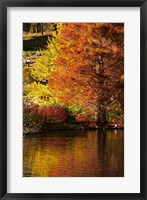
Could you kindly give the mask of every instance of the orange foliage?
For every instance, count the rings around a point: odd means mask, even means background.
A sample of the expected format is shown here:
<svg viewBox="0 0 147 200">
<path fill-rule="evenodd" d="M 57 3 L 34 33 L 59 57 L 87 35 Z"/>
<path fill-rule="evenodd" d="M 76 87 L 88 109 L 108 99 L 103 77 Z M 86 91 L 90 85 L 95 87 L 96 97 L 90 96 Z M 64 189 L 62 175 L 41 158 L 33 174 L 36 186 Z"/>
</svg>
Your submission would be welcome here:
<svg viewBox="0 0 147 200">
<path fill-rule="evenodd" d="M 106 124 L 106 109 L 112 102 L 121 100 L 122 105 L 123 103 L 123 84 L 120 84 L 122 76 L 124 72 L 124 25 L 115 23 L 71 23 L 67 24 L 64 24 L 59 36 L 60 54 L 56 61 L 56 66 L 58 66 L 54 72 L 50 73 L 48 84 L 52 90 L 56 91 L 57 97 L 59 101 L 65 104 L 74 104 L 82 106 L 88 112 L 90 111 L 92 114 L 97 116 L 97 122 L 103 126 L 103 124 Z"/>
</svg>

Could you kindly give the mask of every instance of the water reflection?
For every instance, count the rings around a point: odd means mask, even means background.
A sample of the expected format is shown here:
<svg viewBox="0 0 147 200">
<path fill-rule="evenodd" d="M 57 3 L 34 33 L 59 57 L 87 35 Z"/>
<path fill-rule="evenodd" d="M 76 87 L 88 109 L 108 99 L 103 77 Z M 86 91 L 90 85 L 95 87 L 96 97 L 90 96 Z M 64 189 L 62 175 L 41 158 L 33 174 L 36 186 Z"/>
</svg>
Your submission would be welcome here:
<svg viewBox="0 0 147 200">
<path fill-rule="evenodd" d="M 112 131 L 103 132 L 97 131 L 87 131 L 89 132 L 81 131 L 66 131 L 54 132 L 42 133 L 24 137 L 23 159 L 24 163 L 23 173 L 24 177 L 28 176 L 33 177 L 117 177 L 124 176 L 124 135 L 122 130 L 116 131 L 118 132 Z"/>
</svg>

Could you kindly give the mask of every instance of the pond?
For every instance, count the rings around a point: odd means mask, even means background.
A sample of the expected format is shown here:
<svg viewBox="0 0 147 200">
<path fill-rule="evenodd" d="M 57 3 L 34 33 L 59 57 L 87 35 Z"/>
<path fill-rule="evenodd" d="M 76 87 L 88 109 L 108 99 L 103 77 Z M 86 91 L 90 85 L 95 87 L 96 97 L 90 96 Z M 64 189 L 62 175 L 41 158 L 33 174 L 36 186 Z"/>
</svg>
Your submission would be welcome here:
<svg viewBox="0 0 147 200">
<path fill-rule="evenodd" d="M 124 177 L 124 130 L 108 130 L 104 132 L 98 130 L 90 131 L 73 131 L 52 131 L 44 132 L 37 134 L 26 135 L 23 139 L 23 176 L 26 177 Z"/>
</svg>

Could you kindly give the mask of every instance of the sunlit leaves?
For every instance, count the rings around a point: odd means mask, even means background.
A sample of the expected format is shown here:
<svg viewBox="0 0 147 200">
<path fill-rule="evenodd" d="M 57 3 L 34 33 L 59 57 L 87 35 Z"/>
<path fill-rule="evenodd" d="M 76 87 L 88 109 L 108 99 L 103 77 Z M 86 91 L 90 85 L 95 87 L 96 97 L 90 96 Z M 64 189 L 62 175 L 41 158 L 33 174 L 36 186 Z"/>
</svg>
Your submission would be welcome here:
<svg viewBox="0 0 147 200">
<path fill-rule="evenodd" d="M 47 85 L 44 85 L 40 83 L 32 82 L 34 83 L 29 84 L 24 86 L 24 103 L 29 104 L 33 104 L 42 106 L 46 106 L 51 104 L 57 101 L 56 100 L 56 99 L 52 91 L 49 90 Z"/>
<path fill-rule="evenodd" d="M 115 109 L 112 105 L 116 105 L 120 111 L 117 115 L 123 116 L 123 99 L 124 91 L 123 93 L 124 81 L 124 25 L 120 23 L 63 23 L 65 24 L 57 23 L 55 25 L 55 31 L 49 39 L 46 50 L 41 52 L 42 55 L 38 57 L 30 69 L 25 71 L 26 73 L 30 72 L 30 79 L 24 79 L 25 83 L 24 90 L 24 102 L 37 105 L 49 109 L 50 105 L 57 104 L 66 107 L 71 116 L 80 121 L 82 119 L 94 121 L 102 123 L 102 126 L 106 124 L 106 114 L 108 119 L 112 112 L 113 114 Z M 53 111 L 48 110 L 49 113 Z"/>
<path fill-rule="evenodd" d="M 31 73 L 32 78 L 36 81 L 42 82 L 46 83 L 48 79 L 49 72 L 50 72 L 56 68 L 55 61 L 59 54 L 59 48 L 58 35 L 54 33 L 52 36 L 52 38 L 48 38 L 49 42 L 48 40 L 47 50 L 43 52 L 42 51 L 42 56 L 38 57 L 35 62 L 35 63 L 32 68 Z M 60 31 L 62 24 L 59 24 L 58 27 L 58 31 Z"/>
<path fill-rule="evenodd" d="M 72 104 L 76 104 L 81 106 L 87 114 L 91 111 L 91 117 L 96 118 L 102 120 L 107 117 L 99 115 L 106 115 L 107 109 L 110 104 L 118 100 L 118 96 L 120 96 L 120 90 L 123 95 L 123 87 L 119 87 L 118 84 L 119 81 L 123 75 L 124 66 L 124 62 L 123 58 L 124 52 L 123 45 L 124 41 L 124 37 L 123 33 L 124 29 L 123 24 L 99 23 L 71 23 L 67 24 L 64 24 L 60 32 L 59 39 L 60 53 L 57 58 L 55 62 L 56 62 L 57 67 L 53 73 L 50 73 L 48 82 L 49 86 L 52 90 L 56 91 L 59 101 L 63 103 L 68 105 Z"/>
</svg>

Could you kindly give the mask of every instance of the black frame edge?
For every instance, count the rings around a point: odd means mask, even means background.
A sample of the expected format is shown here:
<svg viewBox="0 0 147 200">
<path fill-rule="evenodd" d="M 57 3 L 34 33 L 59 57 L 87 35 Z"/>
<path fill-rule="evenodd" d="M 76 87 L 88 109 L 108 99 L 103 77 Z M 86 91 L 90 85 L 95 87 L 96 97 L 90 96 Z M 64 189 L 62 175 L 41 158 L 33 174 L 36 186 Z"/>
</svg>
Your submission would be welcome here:
<svg viewBox="0 0 147 200">
<path fill-rule="evenodd" d="M 82 193 L 76 194 L 74 193 L 66 194 L 61 193 L 55 194 L 50 193 L 52 194 L 43 193 L 45 194 L 37 193 L 31 193 L 26 194 L 22 193 L 23 194 L 14 193 L 16 194 L 7 194 L 2 198 L 3 200 L 8 199 L 12 200 L 19 199 L 23 200 L 30 199 L 28 200 L 37 199 L 41 199 L 58 200 L 73 199 L 71 200 L 77 199 L 75 200 L 86 199 L 101 199 L 106 200 L 115 199 L 119 200 L 119 199 L 123 200 L 123 199 L 127 200 L 131 200 L 140 199 L 140 194 L 120 194 L 122 193 L 115 194 L 111 193 L 103 194 L 99 193 L 99 194 L 88 194 Z"/>
<path fill-rule="evenodd" d="M 61 7 L 97 7 L 95 6 L 102 7 L 140 7 L 146 0 L 109 0 L 88 0 L 52 0 L 53 1 L 47 0 L 41 0 L 43 1 L 37 0 L 2 0 L 8 8 L 9 7 L 44 7 L 48 6 L 50 7 L 54 6 Z"/>
<path fill-rule="evenodd" d="M 146 185 L 147 175 L 146 171 L 147 167 L 147 146 L 145 146 L 146 137 L 145 132 L 147 129 L 147 122 L 146 124 L 147 116 L 147 108 L 146 104 L 147 100 L 147 81 L 146 79 L 147 75 L 147 71 L 146 67 L 147 65 L 145 55 L 147 55 L 147 49 L 146 51 L 147 43 L 147 26 L 146 22 L 147 16 L 147 0 L 123 0 L 119 1 L 115 0 L 110 1 L 106 0 L 101 1 L 97 2 L 93 0 L 90 3 L 89 0 L 84 1 L 72 0 L 60 0 L 62 1 L 56 0 L 50 2 L 47 0 L 40 1 L 38 0 L 13 0 L 8 0 L 4 1 L 0 2 L 0 13 L 2 13 L 0 19 L 0 45 L 0 63 L 0 123 L 0 159 L 0 199 L 22 199 L 20 200 L 29 199 L 63 199 L 92 199 L 92 198 L 105 200 L 112 199 L 122 199 L 129 200 L 138 199 L 147 200 L 147 194 Z M 54 6 L 65 7 L 70 6 L 79 7 L 83 6 L 86 7 L 90 6 L 109 7 L 141 7 L 141 135 L 142 133 L 141 140 L 141 194 L 116 194 L 118 193 L 112 194 L 42 194 L 38 193 L 34 194 L 25 194 L 15 193 L 11 194 L 7 193 L 7 146 L 7 84 L 7 34 L 7 7 L 43 7 L 46 6 Z"/>
<path fill-rule="evenodd" d="M 0 109 L 0 139 L 1 143 L 0 148 L 0 164 L 1 162 L 0 169 L 0 175 L 1 179 L 0 184 L 0 197 L 1 197 L 7 193 L 7 62 L 6 56 L 7 58 L 7 48 L 6 23 L 7 16 L 6 18 L 6 9 L 5 4 L 1 3 L 0 6 L 1 17 L 0 20 L 0 45 L 1 43 L 0 50 L 0 57 L 1 55 L 0 63 L 1 67 L 0 68 Z"/>
<path fill-rule="evenodd" d="M 140 56 L 141 62 L 141 72 L 140 76 L 141 84 L 140 86 L 141 96 L 140 108 L 141 112 L 141 122 L 140 120 L 141 128 L 141 138 L 140 145 L 141 149 L 140 153 L 141 163 L 141 171 L 140 175 L 141 179 L 141 194 L 142 198 L 147 199 L 147 191 L 146 187 L 147 175 L 146 168 L 147 170 L 147 148 L 146 143 L 147 139 L 146 135 L 147 127 L 147 103 L 146 105 L 147 99 L 147 61 L 146 57 L 147 53 L 147 13 L 147 0 L 141 7 L 141 14 L 140 18 L 141 30 L 141 37 L 140 41 L 141 47 L 141 52 Z"/>
</svg>

